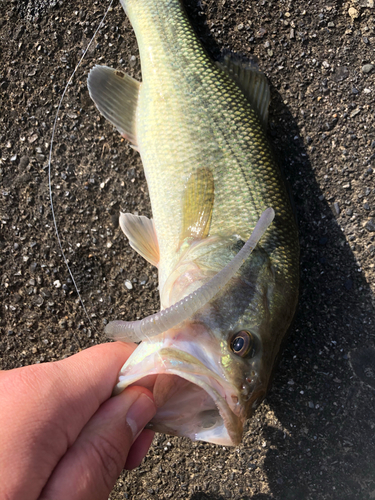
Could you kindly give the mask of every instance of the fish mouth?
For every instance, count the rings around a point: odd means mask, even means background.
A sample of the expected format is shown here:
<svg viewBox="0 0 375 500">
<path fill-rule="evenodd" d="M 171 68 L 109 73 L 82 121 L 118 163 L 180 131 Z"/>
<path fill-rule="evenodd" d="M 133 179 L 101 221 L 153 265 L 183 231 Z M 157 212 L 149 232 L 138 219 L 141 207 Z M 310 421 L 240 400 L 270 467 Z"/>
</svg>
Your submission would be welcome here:
<svg viewBox="0 0 375 500">
<path fill-rule="evenodd" d="M 140 345 L 126 363 L 120 373 L 118 383 L 115 389 L 115 395 L 128 387 L 134 385 L 147 387 L 153 393 L 157 407 L 157 413 L 147 426 L 153 430 L 168 434 L 187 437 L 195 441 L 204 441 L 221 445 L 235 446 L 241 442 L 244 419 L 241 415 L 241 410 L 237 391 L 217 368 L 213 370 L 208 366 L 195 356 L 185 351 L 175 347 L 149 346 L 146 341 Z"/>
</svg>

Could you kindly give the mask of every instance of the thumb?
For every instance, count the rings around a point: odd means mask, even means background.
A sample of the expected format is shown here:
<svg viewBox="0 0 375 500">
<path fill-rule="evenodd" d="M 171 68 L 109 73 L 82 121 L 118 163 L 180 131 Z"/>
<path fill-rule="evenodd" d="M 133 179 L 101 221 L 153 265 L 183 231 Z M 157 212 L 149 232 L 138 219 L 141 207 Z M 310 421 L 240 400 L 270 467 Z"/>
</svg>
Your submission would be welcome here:
<svg viewBox="0 0 375 500">
<path fill-rule="evenodd" d="M 64 500 L 68 498 L 72 500 L 106 500 L 125 464 L 130 448 L 145 426 L 156 413 L 156 407 L 151 392 L 142 387 L 132 387 L 127 389 L 119 395 L 105 402 L 82 430 L 74 444 L 68 450 L 56 467 L 43 490 L 39 500 Z M 136 444 L 140 443 L 143 448 L 137 452 L 143 457 L 147 452 L 151 439 L 138 439 Z"/>
</svg>

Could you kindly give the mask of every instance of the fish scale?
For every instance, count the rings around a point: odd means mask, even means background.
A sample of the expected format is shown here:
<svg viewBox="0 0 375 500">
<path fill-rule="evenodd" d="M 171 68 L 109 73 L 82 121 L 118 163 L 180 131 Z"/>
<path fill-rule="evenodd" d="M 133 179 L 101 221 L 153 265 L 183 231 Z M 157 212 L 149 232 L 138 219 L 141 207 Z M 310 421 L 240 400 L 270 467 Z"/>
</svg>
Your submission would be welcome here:
<svg viewBox="0 0 375 500">
<path fill-rule="evenodd" d="M 282 267 L 288 266 L 292 272 L 298 251 L 298 246 L 294 218 L 282 179 L 261 124 L 256 114 L 235 83 L 210 60 L 193 31 L 179 2 L 148 1 L 128 1 L 126 9 L 136 33 L 141 57 L 143 81 L 140 93 L 137 128 L 140 140 L 139 145 L 152 205 L 152 211 L 160 246 L 159 282 L 161 290 L 177 259 L 176 250 L 179 245 L 182 218 L 180 201 L 188 178 L 192 171 L 203 166 L 213 170 L 215 185 L 215 200 L 210 233 L 220 235 L 237 234 L 246 241 L 264 209 L 271 205 L 276 210 L 276 222 L 262 245 Z M 153 52 L 151 58 L 149 46 L 159 48 Z"/>
</svg>

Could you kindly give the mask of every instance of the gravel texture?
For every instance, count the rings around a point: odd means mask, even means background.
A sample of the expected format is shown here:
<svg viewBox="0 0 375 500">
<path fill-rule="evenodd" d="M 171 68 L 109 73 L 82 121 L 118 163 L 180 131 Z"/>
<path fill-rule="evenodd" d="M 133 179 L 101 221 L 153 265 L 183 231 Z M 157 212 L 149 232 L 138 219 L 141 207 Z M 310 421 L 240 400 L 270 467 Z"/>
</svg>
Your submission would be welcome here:
<svg viewBox="0 0 375 500">
<path fill-rule="evenodd" d="M 137 470 L 122 475 L 111 494 L 111 499 L 157 499 L 222 500 L 227 498 L 261 500 L 369 500 L 375 498 L 375 42 L 375 10 L 373 1 L 308 0 L 184 0 L 193 24 L 211 55 L 217 58 L 223 50 L 235 51 L 257 60 L 260 68 L 268 75 L 272 88 L 269 134 L 291 188 L 300 230 L 301 252 L 301 296 L 295 323 L 276 375 L 271 393 L 247 424 L 242 445 L 232 449 L 157 434 L 148 456 Z M 115 4 L 67 91 L 60 113 L 53 154 L 52 185 L 57 220 L 64 248 L 92 324 L 86 318 L 57 245 L 49 204 L 47 162 L 52 126 L 61 93 L 103 15 L 107 2 L 3 0 L 0 5 L 0 201 L 0 262 L 1 270 L 0 367 L 5 369 L 62 358 L 103 340 L 103 324 L 115 318 L 137 319 L 158 310 L 157 276 L 155 270 L 131 249 L 118 226 L 119 209 L 151 216 L 147 189 L 139 156 L 98 114 L 88 96 L 86 81 L 89 69 L 96 63 L 115 66 L 140 79 L 139 57 L 134 34 L 119 4 Z"/>
</svg>

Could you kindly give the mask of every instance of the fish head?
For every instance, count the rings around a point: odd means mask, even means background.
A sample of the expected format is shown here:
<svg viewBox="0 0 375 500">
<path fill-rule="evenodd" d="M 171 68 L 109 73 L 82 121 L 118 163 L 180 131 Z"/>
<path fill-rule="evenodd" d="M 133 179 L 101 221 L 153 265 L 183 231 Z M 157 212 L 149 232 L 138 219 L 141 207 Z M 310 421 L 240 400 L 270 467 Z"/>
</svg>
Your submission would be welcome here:
<svg viewBox="0 0 375 500">
<path fill-rule="evenodd" d="M 233 278 L 223 291 L 191 318 L 178 326 L 142 342 L 127 361 L 120 373 L 116 391 L 118 392 L 131 385 L 140 385 L 149 388 L 153 393 L 158 410 L 149 427 L 159 432 L 188 437 L 193 440 L 201 440 L 223 445 L 237 445 L 241 441 L 244 422 L 266 394 L 270 373 L 270 355 L 265 353 L 263 338 L 268 339 L 269 317 L 267 294 L 272 283 L 272 273 L 267 266 L 261 266 L 261 271 L 254 260 L 252 266 L 245 266 L 241 274 Z"/>
</svg>

